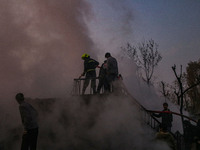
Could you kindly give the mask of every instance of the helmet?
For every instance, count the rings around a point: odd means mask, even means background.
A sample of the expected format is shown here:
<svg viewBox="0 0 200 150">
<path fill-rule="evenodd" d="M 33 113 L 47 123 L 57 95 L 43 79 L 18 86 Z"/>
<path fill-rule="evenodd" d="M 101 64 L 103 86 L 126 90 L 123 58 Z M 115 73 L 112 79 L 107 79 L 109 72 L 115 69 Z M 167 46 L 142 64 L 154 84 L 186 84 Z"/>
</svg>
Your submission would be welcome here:
<svg viewBox="0 0 200 150">
<path fill-rule="evenodd" d="M 84 53 L 81 57 L 83 59 L 89 58 L 90 56 L 88 54 Z"/>
</svg>

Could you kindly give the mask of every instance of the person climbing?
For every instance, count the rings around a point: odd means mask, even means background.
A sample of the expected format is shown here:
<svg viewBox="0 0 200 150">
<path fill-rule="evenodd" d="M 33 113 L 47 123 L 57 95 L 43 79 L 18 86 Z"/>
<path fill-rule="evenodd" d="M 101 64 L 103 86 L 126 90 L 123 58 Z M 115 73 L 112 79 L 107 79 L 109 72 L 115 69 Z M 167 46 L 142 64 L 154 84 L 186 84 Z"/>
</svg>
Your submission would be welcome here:
<svg viewBox="0 0 200 150">
<path fill-rule="evenodd" d="M 171 132 L 171 130 L 173 118 L 172 114 L 170 113 L 170 109 L 168 109 L 168 103 L 164 102 L 166 103 L 163 103 L 163 106 L 164 110 L 163 108 L 162 113 L 156 114 L 153 113 L 153 116 L 160 118 L 161 116 L 162 120 L 162 124 L 166 127 L 169 132 Z"/>
<path fill-rule="evenodd" d="M 88 87 L 90 81 L 91 79 L 91 87 L 93 90 L 93 94 L 96 94 L 96 68 L 99 64 L 99 62 L 91 58 L 90 57 L 88 54 L 84 53 L 81 58 L 84 60 L 84 70 L 80 77 L 85 76 L 85 80 L 83 86 L 82 93 L 84 96 L 87 87 Z"/>
<path fill-rule="evenodd" d="M 111 55 L 108 51 L 105 55 L 105 58 L 107 58 L 106 74 L 106 79 L 105 84 L 106 82 L 105 86 L 105 90 L 111 92 L 113 91 L 112 82 L 116 80 L 118 76 L 118 65 L 117 60 L 113 57 Z"/>
<path fill-rule="evenodd" d="M 24 101 L 24 97 L 23 93 L 18 93 L 15 97 L 16 100 L 19 104 L 19 109 L 21 117 L 22 122 L 24 127 L 24 132 L 22 138 L 21 150 L 28 150 L 30 147 L 30 150 L 36 150 L 37 142 L 38 133 L 38 129 L 37 116 L 38 116 L 37 112 L 33 107 L 33 106 L 28 103 Z"/>
<path fill-rule="evenodd" d="M 107 60 L 106 59 L 102 65 L 101 65 L 98 78 L 99 78 L 99 83 L 97 89 L 97 93 L 100 94 L 100 92 L 102 88 L 102 86 L 103 88 L 105 84 L 106 70 L 106 64 Z"/>
</svg>

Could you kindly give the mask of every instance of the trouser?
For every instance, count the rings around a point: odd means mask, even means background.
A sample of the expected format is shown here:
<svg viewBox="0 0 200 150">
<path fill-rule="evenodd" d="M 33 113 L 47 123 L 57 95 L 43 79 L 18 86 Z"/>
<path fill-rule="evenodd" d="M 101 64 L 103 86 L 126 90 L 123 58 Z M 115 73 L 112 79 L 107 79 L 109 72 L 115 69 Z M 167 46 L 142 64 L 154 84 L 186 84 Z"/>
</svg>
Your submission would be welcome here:
<svg viewBox="0 0 200 150">
<path fill-rule="evenodd" d="M 114 86 L 113 88 L 112 82 L 116 80 L 117 79 L 117 75 L 115 74 L 108 74 L 107 76 L 106 74 L 105 85 L 105 91 L 112 92 L 114 91 Z"/>
<path fill-rule="evenodd" d="M 38 130 L 38 128 L 34 128 L 36 129 L 32 129 L 28 130 L 26 134 L 23 134 L 22 139 L 21 150 L 29 150 L 30 147 L 30 150 L 36 150 L 37 144 Z"/>
<path fill-rule="evenodd" d="M 96 92 L 96 72 L 95 71 L 91 71 L 87 73 L 86 76 L 85 80 L 83 85 L 82 94 L 85 94 L 85 91 L 89 84 L 89 83 L 91 79 L 91 87 L 93 90 L 93 94 L 97 93 Z"/>
<path fill-rule="evenodd" d="M 97 89 L 97 93 L 100 93 L 101 89 L 105 84 L 105 78 L 100 77 L 99 80 L 99 81 Z"/>
</svg>

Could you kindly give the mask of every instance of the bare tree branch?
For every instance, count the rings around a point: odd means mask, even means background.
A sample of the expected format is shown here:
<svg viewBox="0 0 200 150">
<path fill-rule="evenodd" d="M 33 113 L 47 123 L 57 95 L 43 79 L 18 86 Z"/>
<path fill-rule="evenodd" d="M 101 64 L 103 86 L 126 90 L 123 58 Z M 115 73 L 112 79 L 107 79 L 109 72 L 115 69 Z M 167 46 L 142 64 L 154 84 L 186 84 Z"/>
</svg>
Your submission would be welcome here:
<svg viewBox="0 0 200 150">
<path fill-rule="evenodd" d="M 158 51 L 158 45 L 154 40 L 150 39 L 149 41 L 145 41 L 140 43 L 138 43 L 137 47 L 133 46 L 132 46 L 128 43 L 126 48 L 124 48 L 122 47 L 121 49 L 126 52 L 129 58 L 133 59 L 138 67 L 139 68 L 143 70 L 143 78 L 147 83 L 149 85 L 154 72 L 155 67 L 157 66 L 160 61 L 161 61 L 162 57 Z M 139 53 L 140 55 L 137 54 Z"/>
</svg>

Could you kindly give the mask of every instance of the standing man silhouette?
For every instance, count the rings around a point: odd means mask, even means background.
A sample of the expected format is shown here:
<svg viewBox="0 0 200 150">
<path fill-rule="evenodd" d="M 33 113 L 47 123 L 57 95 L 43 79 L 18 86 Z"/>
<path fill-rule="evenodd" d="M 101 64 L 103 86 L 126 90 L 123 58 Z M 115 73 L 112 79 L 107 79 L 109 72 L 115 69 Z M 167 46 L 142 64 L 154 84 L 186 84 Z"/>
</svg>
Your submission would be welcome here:
<svg viewBox="0 0 200 150">
<path fill-rule="evenodd" d="M 105 58 L 107 58 L 106 67 L 106 78 L 105 91 L 113 92 L 111 91 L 113 91 L 112 82 L 116 80 L 118 76 L 118 65 L 117 60 L 113 57 L 111 55 L 108 51 L 105 55 Z"/>
<path fill-rule="evenodd" d="M 33 106 L 28 103 L 24 101 L 24 97 L 23 93 L 18 93 L 15 97 L 16 100 L 19 104 L 19 109 L 22 121 L 22 123 L 24 127 L 24 132 L 22 138 L 21 150 L 28 150 L 30 147 L 30 150 L 36 150 L 37 145 L 38 129 L 37 116 L 38 116 L 37 112 L 33 107 Z"/>
<path fill-rule="evenodd" d="M 153 116 L 160 118 L 161 116 L 162 120 L 162 125 L 166 127 L 169 132 L 171 132 L 171 130 L 173 118 L 172 114 L 170 113 L 170 109 L 168 109 L 168 103 L 164 102 L 166 103 L 163 103 L 163 106 L 164 110 L 163 108 L 162 113 L 157 114 L 153 114 Z"/>
</svg>

